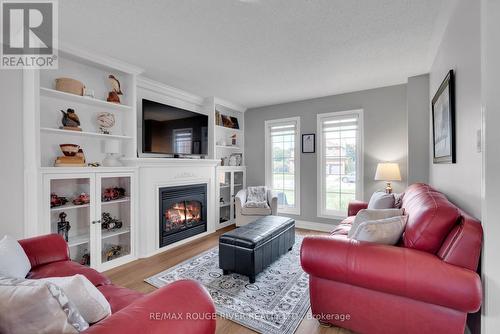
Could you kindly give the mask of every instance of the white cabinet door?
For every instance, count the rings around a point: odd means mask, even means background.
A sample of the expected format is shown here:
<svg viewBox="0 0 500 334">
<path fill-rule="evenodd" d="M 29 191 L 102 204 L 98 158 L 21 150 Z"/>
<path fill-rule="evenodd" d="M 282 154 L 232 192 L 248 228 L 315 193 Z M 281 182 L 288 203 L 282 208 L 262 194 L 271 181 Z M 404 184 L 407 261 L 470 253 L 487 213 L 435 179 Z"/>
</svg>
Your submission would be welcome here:
<svg viewBox="0 0 500 334">
<path fill-rule="evenodd" d="M 134 253 L 134 200 L 135 182 L 133 173 L 99 173 L 96 178 L 96 197 L 98 201 L 96 207 L 96 217 L 98 217 L 94 223 L 95 239 L 95 243 L 96 261 L 100 270 L 106 270 L 117 265 L 128 262 Z"/>
<path fill-rule="evenodd" d="M 63 236 L 67 241 L 69 246 L 71 259 L 88 266 L 96 267 L 92 241 L 94 235 L 92 222 L 96 220 L 95 211 L 96 204 L 95 187 L 95 175 L 92 173 L 82 174 L 53 174 L 45 175 L 43 179 L 44 184 L 43 205 L 44 216 L 43 223 L 39 228 L 39 234 L 57 233 Z"/>
</svg>

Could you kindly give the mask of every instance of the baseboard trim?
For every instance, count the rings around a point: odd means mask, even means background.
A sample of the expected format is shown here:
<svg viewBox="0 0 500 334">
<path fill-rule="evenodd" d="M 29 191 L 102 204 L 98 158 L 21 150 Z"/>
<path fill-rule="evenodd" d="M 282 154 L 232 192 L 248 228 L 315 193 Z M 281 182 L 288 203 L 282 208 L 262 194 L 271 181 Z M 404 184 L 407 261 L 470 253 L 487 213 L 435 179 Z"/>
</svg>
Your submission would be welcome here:
<svg viewBox="0 0 500 334">
<path fill-rule="evenodd" d="M 305 221 L 301 220 L 296 220 L 295 223 L 296 228 L 300 228 L 305 229 L 318 231 L 325 232 L 330 232 L 335 228 L 335 224 L 329 224 L 314 222 Z"/>
</svg>

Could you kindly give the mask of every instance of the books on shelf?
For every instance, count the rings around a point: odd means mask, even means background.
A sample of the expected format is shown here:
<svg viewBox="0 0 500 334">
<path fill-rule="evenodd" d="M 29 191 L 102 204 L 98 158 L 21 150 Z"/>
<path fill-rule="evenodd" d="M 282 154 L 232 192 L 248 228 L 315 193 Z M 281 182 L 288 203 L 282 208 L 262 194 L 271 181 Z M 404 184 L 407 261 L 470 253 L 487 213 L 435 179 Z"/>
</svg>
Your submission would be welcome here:
<svg viewBox="0 0 500 334">
<path fill-rule="evenodd" d="M 59 167 L 84 167 L 86 166 L 85 162 L 85 158 L 81 156 L 60 156 L 56 158 L 56 160 L 54 166 Z"/>
</svg>

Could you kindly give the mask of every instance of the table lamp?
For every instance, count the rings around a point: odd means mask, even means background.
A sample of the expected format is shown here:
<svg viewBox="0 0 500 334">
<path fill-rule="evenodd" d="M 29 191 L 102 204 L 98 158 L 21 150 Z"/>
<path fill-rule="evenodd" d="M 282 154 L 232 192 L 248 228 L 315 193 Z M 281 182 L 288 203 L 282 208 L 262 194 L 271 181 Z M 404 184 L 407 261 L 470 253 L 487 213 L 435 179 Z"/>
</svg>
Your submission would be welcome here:
<svg viewBox="0 0 500 334">
<path fill-rule="evenodd" d="M 106 156 L 102 162 L 102 165 L 106 167 L 114 167 L 123 166 L 123 164 L 119 161 L 118 157 L 121 152 L 120 147 L 120 141 L 118 140 L 106 140 L 104 143 L 104 152 Z"/>
<path fill-rule="evenodd" d="M 401 181 L 401 178 L 399 166 L 397 163 L 378 163 L 374 179 L 378 181 L 379 180 L 384 181 L 388 184 L 385 189 L 386 193 L 392 193 L 391 181 Z"/>
</svg>

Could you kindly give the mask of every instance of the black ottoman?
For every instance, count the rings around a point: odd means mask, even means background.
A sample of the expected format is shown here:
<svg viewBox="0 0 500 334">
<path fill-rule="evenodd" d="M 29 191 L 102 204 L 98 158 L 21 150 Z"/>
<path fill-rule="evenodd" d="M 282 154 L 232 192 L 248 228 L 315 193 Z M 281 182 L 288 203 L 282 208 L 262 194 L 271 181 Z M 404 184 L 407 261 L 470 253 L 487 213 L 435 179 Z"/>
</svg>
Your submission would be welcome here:
<svg viewBox="0 0 500 334">
<path fill-rule="evenodd" d="M 223 271 L 224 275 L 228 274 L 232 272 L 248 276 L 250 283 L 254 283 L 256 275 L 261 272 L 269 265 L 276 260 L 282 255 L 291 250 L 295 241 L 295 220 L 287 217 L 273 216 L 265 216 L 253 222 L 221 235 L 219 241 L 219 266 Z"/>
</svg>

